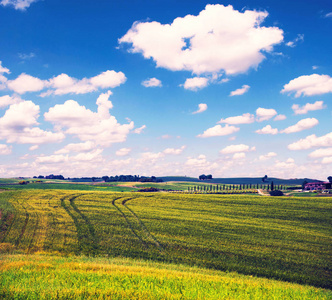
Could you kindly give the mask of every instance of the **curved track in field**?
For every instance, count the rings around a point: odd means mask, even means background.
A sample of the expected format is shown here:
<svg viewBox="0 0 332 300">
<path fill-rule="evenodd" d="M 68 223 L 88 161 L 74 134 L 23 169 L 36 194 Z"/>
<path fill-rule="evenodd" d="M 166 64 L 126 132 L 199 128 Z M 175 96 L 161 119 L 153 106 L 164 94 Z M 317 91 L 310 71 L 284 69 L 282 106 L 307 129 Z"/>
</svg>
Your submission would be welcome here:
<svg viewBox="0 0 332 300">
<path fill-rule="evenodd" d="M 149 231 L 143 222 L 139 218 L 136 213 L 125 204 L 129 201 L 134 201 L 136 198 L 127 197 L 122 198 L 117 198 L 112 201 L 113 206 L 119 211 L 124 218 L 128 226 L 132 232 L 139 240 L 145 248 L 152 248 L 156 247 L 161 253 L 165 252 L 163 248 L 157 240 Z"/>
<path fill-rule="evenodd" d="M 158 241 L 150 232 L 142 221 L 137 215 L 134 211 L 127 206 L 126 205 L 127 202 L 130 201 L 134 200 L 132 197 L 131 199 L 127 199 L 122 201 L 122 205 L 129 211 L 138 222 L 142 229 L 147 239 L 151 240 L 157 247 L 159 250 L 159 251 L 163 252 L 164 250 L 164 249 Z"/>
</svg>

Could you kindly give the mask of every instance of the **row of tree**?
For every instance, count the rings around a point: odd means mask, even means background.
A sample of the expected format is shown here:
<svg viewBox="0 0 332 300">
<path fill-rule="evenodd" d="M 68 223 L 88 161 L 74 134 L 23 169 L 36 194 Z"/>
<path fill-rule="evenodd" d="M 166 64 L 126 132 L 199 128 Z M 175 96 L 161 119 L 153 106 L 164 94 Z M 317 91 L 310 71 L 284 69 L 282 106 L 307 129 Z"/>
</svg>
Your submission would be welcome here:
<svg viewBox="0 0 332 300">
<path fill-rule="evenodd" d="M 163 182 L 163 180 L 154 176 L 149 177 L 136 175 L 119 175 L 121 176 L 115 175 L 117 176 L 105 176 L 101 177 L 102 180 L 106 182 L 118 182 L 116 181 L 123 182 Z"/>
<path fill-rule="evenodd" d="M 271 184 L 264 185 L 266 184 L 242 184 L 234 185 L 236 184 L 230 185 L 221 184 L 219 185 L 212 185 L 192 186 L 188 187 L 188 191 L 191 192 L 214 192 L 232 190 L 241 190 L 256 189 L 271 190 L 269 191 L 277 190 L 281 190 L 286 189 L 286 187 L 282 185 L 274 185 L 273 181 L 272 180 Z"/>
</svg>

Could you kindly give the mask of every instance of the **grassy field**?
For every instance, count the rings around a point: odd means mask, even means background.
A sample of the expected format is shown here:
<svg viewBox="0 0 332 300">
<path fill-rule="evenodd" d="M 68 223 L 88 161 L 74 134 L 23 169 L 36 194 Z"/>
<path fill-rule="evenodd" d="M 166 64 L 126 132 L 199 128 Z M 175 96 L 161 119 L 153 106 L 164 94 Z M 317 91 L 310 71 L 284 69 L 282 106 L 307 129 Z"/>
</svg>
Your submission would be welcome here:
<svg viewBox="0 0 332 300">
<path fill-rule="evenodd" d="M 194 266 L 203 272 L 236 272 L 237 280 L 228 278 L 228 273 L 215 273 L 216 276 L 227 277 L 234 285 L 229 291 L 234 290 L 234 295 L 223 299 L 243 299 L 242 289 L 238 285 L 242 280 L 250 282 L 247 289 L 265 291 L 261 284 L 265 281 L 256 277 L 280 280 L 304 285 L 286 289 L 284 293 L 292 293 L 298 290 L 306 293 L 307 297 L 293 296 L 275 299 L 331 299 L 331 292 L 327 290 L 316 290 L 305 285 L 331 289 L 331 213 L 332 203 L 331 198 L 266 197 L 239 195 L 194 195 L 159 193 L 122 193 L 87 191 L 49 190 L 14 190 L 0 193 L 0 208 L 1 212 L 0 229 L 1 274 L 7 284 L 1 286 L 2 295 L 23 295 L 21 299 L 28 293 L 23 284 L 21 290 L 16 283 L 27 279 L 28 274 L 35 274 L 36 281 L 41 274 L 49 274 L 57 286 L 62 271 L 61 266 L 57 266 L 57 261 L 71 259 L 75 256 L 87 255 L 97 257 L 86 262 L 82 270 L 69 267 L 64 272 L 71 278 L 86 278 L 81 281 L 86 282 L 90 277 L 99 278 L 99 272 L 91 274 L 84 270 L 89 270 L 89 264 L 98 264 L 98 257 L 124 257 L 148 261 L 152 264 L 167 263 Z M 158 284 L 150 282 L 149 271 L 145 270 L 146 281 L 135 276 L 123 274 L 117 280 L 137 282 L 122 295 L 136 292 L 142 282 L 151 287 L 149 292 L 143 293 L 141 299 L 157 299 L 153 293 L 158 293 Z M 198 279 L 192 274 L 188 282 L 174 281 L 176 276 L 171 274 L 165 274 L 165 280 L 175 287 L 179 285 L 190 294 L 191 287 Z M 81 285 L 76 292 L 91 295 L 96 287 L 98 279 L 91 279 L 94 283 L 88 291 Z M 18 268 L 23 259 L 13 253 L 31 254 L 25 260 L 33 262 Z M 200 299 L 201 292 L 193 292 L 196 296 L 178 296 L 173 299 Z M 102 269 L 103 278 L 115 276 Z M 75 291 L 73 282 L 66 291 L 70 294 Z M 36 253 L 45 254 L 42 259 L 36 258 Z M 161 292 L 160 299 L 171 299 Z M 201 299 L 218 299 L 217 295 Z M 43 264 L 37 265 L 43 261 L 48 267 L 44 270 Z M 35 292 L 44 293 L 42 288 L 37 291 L 37 282 Z M 246 299 L 259 299 L 249 295 Z M 206 281 L 202 279 L 202 283 L 197 283 L 197 288 Z M 119 297 L 114 288 L 114 298 Z M 283 290 L 285 288 L 275 286 L 275 289 Z M 62 258 L 48 255 L 67 256 Z"/>
<path fill-rule="evenodd" d="M 331 299 L 332 295 L 330 291 L 317 288 L 250 276 L 246 276 L 233 272 L 225 272 L 181 265 L 161 263 L 123 258 L 62 257 L 58 256 L 34 255 L 10 255 L 6 254 L 0 260 L 0 270 L 2 277 L 0 284 L 0 299 L 113 299 L 148 299 L 152 300 L 159 299 L 207 299 L 211 300 L 224 299 L 267 299 L 295 299 L 300 300 L 307 299 L 326 300 Z"/>
</svg>

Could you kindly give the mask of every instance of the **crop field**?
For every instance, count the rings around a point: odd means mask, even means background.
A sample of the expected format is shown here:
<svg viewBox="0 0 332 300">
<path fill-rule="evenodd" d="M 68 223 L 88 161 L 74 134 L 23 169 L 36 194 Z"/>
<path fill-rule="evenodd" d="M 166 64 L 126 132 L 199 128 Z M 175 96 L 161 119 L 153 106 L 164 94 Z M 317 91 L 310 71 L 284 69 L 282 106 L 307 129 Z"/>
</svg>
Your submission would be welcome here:
<svg viewBox="0 0 332 300">
<path fill-rule="evenodd" d="M 188 287 L 197 282 L 197 289 L 202 284 L 222 286 L 229 279 L 235 286 L 242 280 L 248 282 L 249 290 L 259 286 L 262 291 L 265 278 L 296 283 L 290 290 L 297 289 L 308 296 L 281 296 L 276 299 L 332 299 L 331 288 L 331 244 L 331 213 L 332 203 L 331 198 L 266 197 L 251 195 L 176 194 L 162 193 L 127 193 L 69 190 L 14 190 L 0 193 L 0 241 L 2 284 L 0 289 L 6 299 L 12 299 L 14 295 L 26 295 L 23 286 L 33 269 L 36 282 L 38 276 L 49 274 L 54 280 L 55 286 L 62 277 L 62 272 L 75 278 L 83 277 L 82 282 L 94 278 L 111 276 L 115 281 L 128 280 L 133 283 L 126 293 L 134 293 L 138 288 L 147 292 L 136 299 L 158 299 L 147 291 L 153 284 L 148 280 L 154 280 L 146 273 L 146 281 L 136 279 L 144 275 L 135 273 L 137 260 L 142 260 L 157 270 L 159 263 L 167 269 L 169 264 L 190 266 L 218 277 L 228 277 L 220 282 L 202 280 L 199 284 L 199 276 L 194 275 L 191 268 L 184 277 L 188 282 Z M 133 259 L 126 275 L 120 280 L 115 273 L 110 275 L 99 260 L 107 258 L 120 260 L 126 258 Z M 166 272 L 155 280 L 165 280 L 169 285 L 184 286 L 184 282 L 174 281 L 176 276 Z M 64 271 L 55 261 L 70 258 L 79 260 Z M 193 297 L 178 294 L 174 299 L 205 299 L 198 289 Z M 85 290 L 90 295 L 97 287 L 98 279 L 92 279 L 91 291 Z M 171 299 L 164 290 L 159 299 Z M 223 299 L 244 299 L 243 294 L 237 298 L 229 295 Z M 73 292 L 75 283 L 68 287 L 68 295 Z M 16 283 L 22 279 L 22 291 Z M 276 289 L 282 289 L 277 282 L 273 281 Z M 23 260 L 18 253 L 29 255 Z M 85 293 L 82 285 L 77 293 Z M 217 294 L 208 299 L 220 299 Z M 111 299 L 122 299 L 115 294 Z M 258 299 L 248 294 L 248 299 Z M 98 265 L 95 272 L 92 266 Z M 29 299 L 24 296 L 16 299 Z M 139 288 L 144 282 L 145 288 Z M 77 267 L 81 262 L 83 267 Z"/>
</svg>

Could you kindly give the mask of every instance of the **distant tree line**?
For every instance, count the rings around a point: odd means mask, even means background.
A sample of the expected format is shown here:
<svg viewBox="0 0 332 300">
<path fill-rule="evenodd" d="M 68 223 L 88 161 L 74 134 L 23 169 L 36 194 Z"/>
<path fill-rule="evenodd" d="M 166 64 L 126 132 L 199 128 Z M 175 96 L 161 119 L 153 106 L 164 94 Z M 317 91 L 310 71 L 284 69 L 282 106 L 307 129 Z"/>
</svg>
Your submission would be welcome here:
<svg viewBox="0 0 332 300">
<path fill-rule="evenodd" d="M 154 176 L 149 177 L 136 175 L 115 175 L 117 176 L 112 176 L 92 177 L 70 178 L 67 179 L 70 180 L 75 181 L 94 182 L 99 182 L 103 181 L 108 182 L 163 182 L 163 180 Z M 50 174 L 52 175 L 44 176 L 41 175 L 37 176 L 39 177 L 35 176 L 32 178 L 39 179 L 56 179 L 65 180 L 64 176 L 60 175 L 56 175 Z"/>
<path fill-rule="evenodd" d="M 199 176 L 199 180 L 209 180 L 213 179 L 211 174 L 207 175 L 203 174 Z"/>
<path fill-rule="evenodd" d="M 115 176 L 105 176 L 101 177 L 102 180 L 106 182 L 148 182 L 163 182 L 163 180 L 154 176 L 149 177 L 136 175 L 117 175 Z"/>
<path fill-rule="evenodd" d="M 273 181 L 272 180 L 271 184 L 216 184 L 198 186 L 189 186 L 188 188 L 188 192 L 210 192 L 210 193 L 222 191 L 243 190 L 260 189 L 272 191 L 275 190 L 282 190 L 286 188 L 285 186 L 281 185 L 274 185 Z"/>
<path fill-rule="evenodd" d="M 51 174 L 46 176 L 39 175 L 38 177 L 36 176 L 32 177 L 34 178 L 37 179 L 35 178 L 42 179 L 54 179 L 65 180 L 64 176 L 62 175 L 55 175 Z"/>
</svg>

